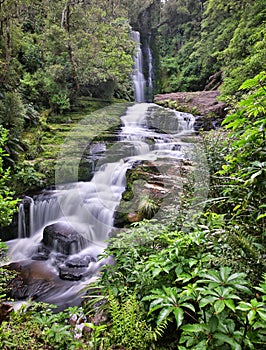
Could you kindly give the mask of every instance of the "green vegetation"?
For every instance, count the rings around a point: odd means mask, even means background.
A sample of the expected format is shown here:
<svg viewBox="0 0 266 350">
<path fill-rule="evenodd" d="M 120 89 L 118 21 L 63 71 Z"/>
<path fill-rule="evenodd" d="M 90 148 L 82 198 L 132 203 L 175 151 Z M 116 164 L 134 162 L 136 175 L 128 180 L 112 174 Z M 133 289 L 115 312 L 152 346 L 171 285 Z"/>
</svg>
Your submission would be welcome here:
<svg viewBox="0 0 266 350">
<path fill-rule="evenodd" d="M 0 123 L 8 132 L 7 147 L 9 155 L 10 171 L 16 184 L 17 195 L 32 188 L 41 188 L 51 181 L 59 148 L 53 146 L 63 141 L 61 130 L 57 133 L 55 124 L 73 123 L 75 113 L 85 114 L 110 104 L 116 99 L 131 100 L 133 96 L 133 87 L 130 76 L 133 63 L 132 56 L 136 47 L 130 36 L 130 27 L 125 4 L 115 1 L 68 1 L 46 2 L 22 0 L 3 0 L 0 5 Z"/>
<path fill-rule="evenodd" d="M 8 138 L 8 131 L 0 125 L 0 177 L 1 175 L 0 184 L 0 225 L 6 225 L 10 223 L 13 215 L 16 210 L 16 206 L 18 201 L 13 199 L 14 192 L 13 192 L 8 184 L 10 180 L 10 168 L 5 169 L 4 164 L 5 158 L 9 156 L 5 150 L 5 146 L 7 142 Z"/>
<path fill-rule="evenodd" d="M 265 1 L 260 0 L 250 1 L 244 0 L 240 1 L 214 0 L 191 1 L 169 0 L 163 6 L 159 32 L 161 43 L 162 88 L 163 92 L 178 91 L 194 91 L 206 89 L 217 89 L 223 83 L 221 87 L 223 98 L 229 97 L 233 94 L 239 94 L 238 89 L 245 80 L 253 77 L 265 68 L 265 21 L 266 17 L 265 6 Z"/>
<path fill-rule="evenodd" d="M 206 203 L 205 210 L 197 221 L 184 221 L 189 203 L 189 187 L 179 216 L 166 226 L 153 220 L 135 224 L 131 228 L 111 239 L 105 255 L 114 257 L 116 264 L 106 267 L 98 283 L 97 295 L 88 295 L 88 307 L 94 315 L 102 312 L 110 318 L 111 325 L 116 323 L 113 319 L 109 300 L 115 297 L 121 307 L 117 309 L 119 322 L 123 324 L 127 320 L 129 327 L 123 331 L 124 337 L 131 336 L 132 343 L 136 336 L 130 333 L 130 323 L 123 310 L 123 305 L 135 295 L 138 305 L 137 309 L 146 311 L 141 318 L 154 333 L 157 326 L 162 326 L 160 336 L 152 340 L 154 349 L 261 349 L 266 340 L 266 279 L 266 266 L 264 258 L 265 241 L 265 165 L 262 161 L 265 157 L 265 73 L 263 72 L 252 79 L 247 80 L 240 88 L 246 91 L 235 110 L 223 122 L 232 133 L 221 132 L 204 135 L 204 142 L 211 173 L 210 199 Z M 151 345 L 150 341 L 143 339 L 143 347 L 148 349 Z M 125 345 L 117 338 L 112 338 L 117 346 Z M 108 328 L 102 331 L 103 337 L 109 337 Z M 100 299 L 100 306 L 95 307 Z"/>
</svg>

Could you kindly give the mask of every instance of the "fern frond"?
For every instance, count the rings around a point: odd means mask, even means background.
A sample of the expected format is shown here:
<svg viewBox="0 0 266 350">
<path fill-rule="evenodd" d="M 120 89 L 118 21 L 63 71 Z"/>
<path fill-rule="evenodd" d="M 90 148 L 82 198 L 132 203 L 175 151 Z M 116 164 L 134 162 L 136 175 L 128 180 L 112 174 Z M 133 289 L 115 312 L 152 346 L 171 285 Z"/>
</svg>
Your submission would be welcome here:
<svg viewBox="0 0 266 350">
<path fill-rule="evenodd" d="M 96 311 L 99 312 L 105 309 L 107 305 L 107 298 L 105 294 L 104 287 L 100 285 L 96 282 L 94 282 L 82 289 L 81 292 L 82 293 L 86 292 L 86 294 L 83 298 L 85 299 L 84 309 L 87 314 L 90 315 L 95 313 Z"/>
<path fill-rule="evenodd" d="M 165 318 L 153 331 L 153 336 L 155 341 L 156 341 L 160 338 L 162 337 L 164 332 L 167 327 L 168 322 Z"/>
<path fill-rule="evenodd" d="M 228 234 L 228 239 L 229 243 L 233 245 L 233 247 L 242 249 L 248 257 L 257 260 L 260 258 L 261 254 L 259 245 L 256 243 L 256 239 L 251 235 L 247 233 L 241 232 L 238 234 L 234 232 L 229 235 Z"/>
</svg>

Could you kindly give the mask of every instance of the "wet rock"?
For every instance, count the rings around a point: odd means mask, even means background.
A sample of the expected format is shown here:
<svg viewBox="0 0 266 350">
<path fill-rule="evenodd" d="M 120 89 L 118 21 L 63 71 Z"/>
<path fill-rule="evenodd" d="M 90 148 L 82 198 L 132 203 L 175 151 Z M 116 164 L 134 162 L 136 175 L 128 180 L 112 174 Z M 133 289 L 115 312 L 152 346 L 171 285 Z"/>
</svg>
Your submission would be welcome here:
<svg viewBox="0 0 266 350">
<path fill-rule="evenodd" d="M 7 321 L 9 318 L 9 314 L 12 312 L 13 308 L 12 304 L 9 302 L 4 301 L 6 302 L 1 302 L 0 305 L 0 325 L 3 321 Z"/>
<path fill-rule="evenodd" d="M 66 223 L 62 222 L 58 222 L 45 227 L 43 234 L 43 238 L 42 242 L 48 249 L 52 249 L 58 252 L 63 254 L 68 255 L 74 254 L 79 252 L 88 245 L 88 242 L 84 236 L 80 233 L 74 230 L 72 226 Z"/>
<path fill-rule="evenodd" d="M 38 248 L 37 252 L 32 256 L 32 260 L 39 260 L 44 261 L 49 259 L 50 252 L 51 251 L 42 245 L 41 244 Z"/>
<path fill-rule="evenodd" d="M 194 129 L 197 131 L 202 130 L 207 131 L 214 130 L 218 129 L 221 125 L 223 118 L 207 117 L 209 118 L 202 116 L 196 116 L 195 122 L 194 125 Z"/>
<path fill-rule="evenodd" d="M 220 94 L 218 90 L 214 90 L 210 91 L 184 92 L 178 92 L 155 95 L 154 102 L 165 107 L 166 107 L 200 116 L 196 118 L 195 130 L 209 130 L 218 128 L 226 114 L 226 104 L 223 102 L 218 100 L 219 94 Z"/>
<path fill-rule="evenodd" d="M 86 257 L 77 257 L 68 259 L 65 264 L 66 264 L 67 267 L 73 268 L 77 268 L 88 267 L 90 262 L 96 262 L 96 259 L 94 257 L 88 256 L 84 256 Z"/>
<path fill-rule="evenodd" d="M 8 268 L 15 271 L 19 273 L 12 281 L 10 285 L 11 289 L 11 297 L 17 300 L 23 300 L 28 298 L 37 299 L 41 296 L 46 294 L 50 290 L 54 287 L 56 278 L 58 278 L 55 274 L 48 269 L 44 262 L 40 261 L 32 261 L 30 262 L 24 262 L 21 264 L 10 264 Z"/>
<path fill-rule="evenodd" d="M 87 268 L 83 268 L 71 267 L 72 268 L 65 266 L 59 268 L 59 276 L 61 279 L 75 281 L 81 280 L 84 276 L 85 277 L 89 276 L 90 273 Z"/>
</svg>

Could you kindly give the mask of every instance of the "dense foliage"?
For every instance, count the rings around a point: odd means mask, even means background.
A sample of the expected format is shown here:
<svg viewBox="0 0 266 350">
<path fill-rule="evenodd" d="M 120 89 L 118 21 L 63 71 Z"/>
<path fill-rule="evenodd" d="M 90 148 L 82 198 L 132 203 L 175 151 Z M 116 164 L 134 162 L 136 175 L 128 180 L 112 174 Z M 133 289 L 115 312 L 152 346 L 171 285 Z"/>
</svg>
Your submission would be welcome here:
<svg viewBox="0 0 266 350">
<path fill-rule="evenodd" d="M 193 91 L 217 88 L 223 80 L 222 90 L 224 97 L 231 94 L 237 93 L 239 87 L 246 79 L 251 78 L 263 69 L 266 61 L 265 52 L 265 1 L 261 0 L 248 1 L 244 0 L 238 1 L 218 0 L 187 1 L 168 0 L 163 7 L 160 31 L 161 36 L 162 56 L 163 91 Z"/>
<path fill-rule="evenodd" d="M 130 27 L 125 5 L 117 1 L 49 1 L 5 0 L 0 2 L 0 123 L 8 132 L 6 147 L 10 155 L 8 164 L 4 164 L 6 168 L 10 166 L 16 185 L 16 191 L 19 193 L 35 186 L 42 187 L 48 181 L 44 178 L 53 173 L 54 161 L 58 154 L 52 154 L 48 163 L 42 167 L 31 161 L 41 156 L 43 157 L 45 133 L 52 129 L 49 124 L 53 121 L 54 115 L 59 115 L 58 122 L 62 123 L 73 120 L 62 115 L 71 111 L 76 106 L 90 106 L 90 99 L 100 98 L 104 107 L 106 99 L 110 101 L 115 97 L 130 100 L 133 96 L 133 89 L 130 76 L 133 63 L 132 56 L 136 47 L 130 36 Z M 31 133 L 28 137 L 25 131 Z M 48 169 L 45 175 L 43 169 Z M 97 100 L 94 105 L 98 108 Z M 87 101 L 83 102 L 86 97 Z"/>
<path fill-rule="evenodd" d="M 207 202 L 204 211 L 198 221 L 187 222 L 186 214 L 189 203 L 189 190 L 178 218 L 172 218 L 171 224 L 164 225 L 155 221 L 145 222 L 136 225 L 111 240 L 105 254 L 114 257 L 116 263 L 104 270 L 96 290 L 98 295 L 89 295 L 88 310 L 93 313 L 103 312 L 110 316 L 111 330 L 116 334 L 111 336 L 107 330 L 102 331 L 103 337 L 117 346 L 131 349 L 127 339 L 137 340 L 137 335 L 130 333 L 131 321 L 123 311 L 132 295 L 136 295 L 135 315 L 141 316 L 146 328 L 158 337 L 147 339 L 143 338 L 142 349 L 148 349 L 152 343 L 155 349 L 261 349 L 266 340 L 266 266 L 264 257 L 265 243 L 265 125 L 266 118 L 265 107 L 266 96 L 265 71 L 251 79 L 246 80 L 240 87 L 245 93 L 233 112 L 223 122 L 232 133 L 214 132 L 203 136 L 211 174 L 210 197 Z M 124 321 L 128 323 L 128 329 L 124 329 L 123 337 L 117 337 Z M 114 311 L 112 305 L 114 296 L 121 306 Z"/>
<path fill-rule="evenodd" d="M 13 215 L 16 210 L 18 200 L 14 200 L 13 197 L 14 193 L 8 185 L 10 178 L 10 168 L 4 169 L 4 161 L 8 154 L 5 150 L 5 146 L 7 141 L 8 135 L 8 131 L 0 125 L 0 177 L 1 175 L 0 182 L 0 225 L 6 225 L 10 223 Z"/>
<path fill-rule="evenodd" d="M 115 91 L 119 94 L 124 96 L 128 93 L 125 89 L 132 67 L 132 55 L 134 48 L 129 35 L 130 28 L 122 6 L 110 1 L 70 2 L 72 1 L 42 2 L 37 1 L 31 2 L 25 1 L 14 2 L 10 0 L 1 2 L 1 74 L 2 86 L 7 92 L 18 89 L 24 101 L 37 107 L 51 108 L 56 111 L 61 112 L 68 109 L 77 95 L 81 94 L 108 97 L 112 97 Z"/>
</svg>

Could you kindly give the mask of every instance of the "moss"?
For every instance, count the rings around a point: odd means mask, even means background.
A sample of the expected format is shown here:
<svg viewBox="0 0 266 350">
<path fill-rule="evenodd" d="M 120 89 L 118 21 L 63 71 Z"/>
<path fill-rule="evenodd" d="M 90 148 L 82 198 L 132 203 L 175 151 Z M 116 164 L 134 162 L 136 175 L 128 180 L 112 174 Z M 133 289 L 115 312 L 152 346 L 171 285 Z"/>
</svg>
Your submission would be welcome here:
<svg viewBox="0 0 266 350">
<path fill-rule="evenodd" d="M 144 218 L 149 219 L 159 210 L 162 199 L 159 193 L 155 193 L 151 187 L 147 187 L 146 184 L 156 184 L 155 176 L 161 173 L 152 163 L 145 161 L 144 162 L 138 163 L 131 169 L 127 170 L 126 177 L 126 187 L 124 192 L 122 195 L 122 199 L 118 208 L 115 214 L 115 226 L 120 227 L 124 227 L 130 224 L 131 222 L 143 220 Z"/>
<path fill-rule="evenodd" d="M 75 157 L 75 149 L 72 143 L 79 142 L 79 143 L 86 142 L 86 144 L 91 140 L 104 140 L 109 137 L 110 142 L 118 140 L 115 134 L 119 128 L 120 124 L 120 117 L 129 105 L 129 103 L 122 103 L 110 105 L 111 101 L 94 100 L 89 102 L 93 105 L 93 113 L 88 113 L 88 108 L 77 110 L 73 113 L 66 116 L 55 116 L 50 118 L 53 122 L 43 125 L 35 126 L 25 132 L 23 136 L 26 151 L 20 154 L 20 163 L 28 160 L 32 161 L 36 170 L 43 181 L 43 186 L 53 185 L 55 180 L 55 168 L 59 153 L 65 152 L 65 148 L 69 147 L 73 153 L 73 157 Z M 86 180 L 90 177 L 89 172 L 82 163 L 79 172 L 79 179 Z M 69 175 L 66 174 L 65 178 L 72 182 L 72 174 L 73 170 L 70 164 L 66 171 Z M 111 105 L 103 109 L 95 111 L 95 106 Z M 18 189 L 19 194 L 22 190 Z M 65 120 L 69 121 L 67 124 Z M 78 153 L 76 156 L 80 156 Z"/>
</svg>

